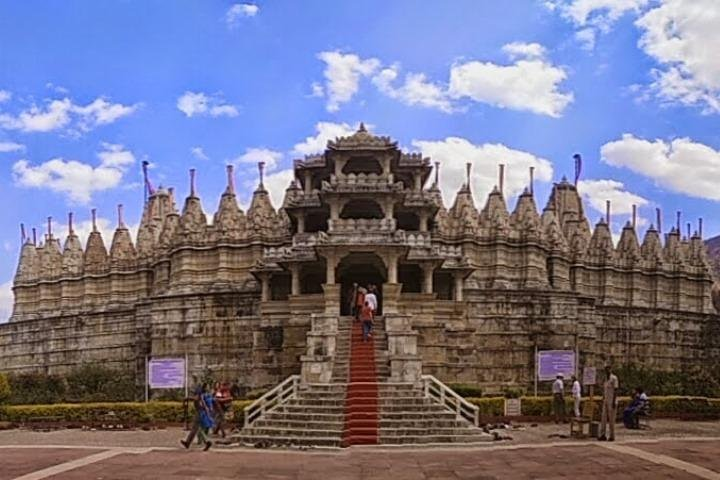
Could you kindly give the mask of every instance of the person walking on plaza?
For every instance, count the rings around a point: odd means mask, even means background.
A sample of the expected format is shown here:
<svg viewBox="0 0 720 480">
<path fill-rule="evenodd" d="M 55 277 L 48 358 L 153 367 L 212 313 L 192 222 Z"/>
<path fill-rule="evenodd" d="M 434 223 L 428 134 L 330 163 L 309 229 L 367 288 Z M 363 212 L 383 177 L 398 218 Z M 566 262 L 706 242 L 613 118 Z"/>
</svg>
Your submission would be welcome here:
<svg viewBox="0 0 720 480">
<path fill-rule="evenodd" d="M 226 438 L 225 425 L 225 418 L 231 406 L 232 401 L 232 397 L 229 386 L 227 382 L 224 382 L 220 384 L 216 384 L 216 389 L 214 395 L 214 413 L 215 427 L 213 433 L 216 434 L 220 433 L 222 438 Z"/>
<path fill-rule="evenodd" d="M 564 391 L 563 376 L 562 374 L 558 374 L 552 386 L 553 400 L 553 410 L 555 418 L 555 423 L 565 422 L 565 410 Z"/>
<path fill-rule="evenodd" d="M 371 336 L 372 327 L 373 321 L 373 311 L 368 301 L 367 300 L 361 311 L 360 315 L 360 319 L 362 323 L 363 341 L 364 342 L 368 341 Z"/>
<path fill-rule="evenodd" d="M 603 387 L 603 394 L 601 420 L 598 439 L 602 441 L 614 441 L 615 437 L 616 401 L 616 392 L 619 387 L 619 382 L 617 376 L 612 371 L 611 366 L 605 366 L 605 374 L 606 378 Z M 606 438 L 606 432 L 609 428 L 609 434 Z"/>
<path fill-rule="evenodd" d="M 571 376 L 572 384 L 572 388 L 571 392 L 573 400 L 574 412 L 575 417 L 578 418 L 580 417 L 581 394 L 581 386 L 579 381 L 575 375 Z"/>
<path fill-rule="evenodd" d="M 197 436 L 199 441 L 204 444 L 204 450 L 207 451 L 212 445 L 207 436 L 207 432 L 212 426 L 212 412 L 207 403 L 207 384 L 203 383 L 202 385 L 195 389 L 192 399 L 195 409 L 195 415 L 192 427 L 185 440 L 179 441 L 187 450 L 191 446 L 193 439 Z"/>
</svg>

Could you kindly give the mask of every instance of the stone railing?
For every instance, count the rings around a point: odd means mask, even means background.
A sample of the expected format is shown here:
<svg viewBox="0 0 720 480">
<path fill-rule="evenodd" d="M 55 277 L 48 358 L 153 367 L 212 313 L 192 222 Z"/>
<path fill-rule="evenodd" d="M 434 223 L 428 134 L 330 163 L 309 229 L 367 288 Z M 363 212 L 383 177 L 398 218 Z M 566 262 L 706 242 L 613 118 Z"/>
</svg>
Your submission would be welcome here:
<svg viewBox="0 0 720 480">
<path fill-rule="evenodd" d="M 425 397 L 433 399 L 447 409 L 456 413 L 458 419 L 462 418 L 472 423 L 476 426 L 479 426 L 479 407 L 470 403 L 432 375 L 422 375 Z"/>
<path fill-rule="evenodd" d="M 263 252 L 263 260 L 269 262 L 297 261 L 306 260 L 311 261 L 317 259 L 314 250 L 311 245 L 293 245 L 295 246 L 270 247 L 266 247 Z"/>
<path fill-rule="evenodd" d="M 392 218 L 388 219 L 331 219 L 328 223 L 328 231 L 331 233 L 352 233 L 375 232 L 392 232 L 396 230 L 396 220 Z"/>
<path fill-rule="evenodd" d="M 331 175 L 330 181 L 323 181 L 322 186 L 322 191 L 339 192 L 358 192 L 397 191 L 399 192 L 403 190 L 403 186 L 401 182 L 395 182 L 393 174 L 358 173 L 360 174 L 349 173 L 351 174 Z"/>
<path fill-rule="evenodd" d="M 432 248 L 431 239 L 431 234 L 428 232 L 406 232 L 405 237 L 405 241 L 407 245 L 413 248 Z"/>
<path fill-rule="evenodd" d="M 257 420 L 261 418 L 269 410 L 288 401 L 289 400 L 296 397 L 300 382 L 300 375 L 292 375 L 249 405 L 244 408 L 244 426 L 249 427 Z"/>
</svg>

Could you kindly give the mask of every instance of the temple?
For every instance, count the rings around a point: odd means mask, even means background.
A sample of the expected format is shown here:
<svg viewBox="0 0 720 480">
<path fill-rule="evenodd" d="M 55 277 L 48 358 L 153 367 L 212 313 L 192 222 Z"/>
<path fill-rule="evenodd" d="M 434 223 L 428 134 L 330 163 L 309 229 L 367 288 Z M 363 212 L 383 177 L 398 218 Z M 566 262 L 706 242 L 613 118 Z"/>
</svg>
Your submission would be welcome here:
<svg viewBox="0 0 720 480">
<path fill-rule="evenodd" d="M 532 388 L 536 349 L 574 349 L 581 365 L 636 363 L 659 370 L 698 367 L 720 360 L 720 321 L 711 299 L 713 280 L 701 235 L 683 236 L 678 225 L 665 233 L 651 225 L 640 240 L 633 220 L 627 222 L 615 246 L 606 217 L 591 227 L 576 186 L 564 180 L 555 184 L 543 210 L 539 213 L 530 180 L 510 212 L 503 192 L 502 175 L 479 211 L 467 179 L 449 209 L 443 205 L 439 187 L 439 166 L 417 153 L 403 153 L 389 137 L 372 135 L 362 125 L 355 134 L 328 142 L 326 152 L 294 162 L 295 178 L 287 188 L 281 209 L 275 210 L 263 185 L 263 170 L 246 213 L 238 207 L 231 168 L 217 210 L 210 222 L 195 188 L 195 172 L 191 170 L 190 193 L 178 211 L 172 189 L 159 188 L 149 195 L 134 242 L 120 212 L 110 246 L 95 227 L 83 247 L 71 224 L 63 245 L 50 228 L 40 243 L 31 237 L 24 241 L 14 282 L 15 305 L 9 323 L 0 326 L 0 371 L 61 373 L 89 361 L 134 371 L 142 384 L 146 357 L 188 355 L 190 372 L 199 375 L 209 370 L 250 390 L 266 388 L 296 373 L 311 384 L 331 381 L 338 329 L 349 309 L 352 283 L 378 284 L 387 345 L 381 357 L 392 380 L 410 382 L 427 373 L 444 382 L 474 384 L 489 392 L 511 386 Z"/>
</svg>

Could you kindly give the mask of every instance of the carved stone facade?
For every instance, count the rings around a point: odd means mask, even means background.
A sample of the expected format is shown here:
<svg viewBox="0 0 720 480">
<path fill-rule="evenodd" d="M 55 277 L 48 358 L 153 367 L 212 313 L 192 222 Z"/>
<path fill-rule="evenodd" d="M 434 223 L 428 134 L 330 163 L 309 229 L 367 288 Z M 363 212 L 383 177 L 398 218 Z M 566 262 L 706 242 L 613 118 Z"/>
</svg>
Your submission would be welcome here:
<svg viewBox="0 0 720 480">
<path fill-rule="evenodd" d="M 401 152 L 390 138 L 371 135 L 362 125 L 354 135 L 330 141 L 325 153 L 295 161 L 295 177 L 279 210 L 273 209 L 261 178 L 247 213 L 238 208 L 230 166 L 227 186 L 210 224 L 197 195 L 192 171 L 190 193 L 179 212 L 171 188 L 152 192 L 145 206 L 135 244 L 121 218 L 108 250 L 97 228 L 89 235 L 84 252 L 71 227 L 63 248 L 50 231 L 40 246 L 29 240 L 23 245 L 14 286 L 15 308 L 9 323 L 0 327 L 0 370 L 62 373 L 80 363 L 100 361 L 112 366 L 134 369 L 142 382 L 145 356 L 189 355 L 191 371 L 197 375 L 208 369 L 252 389 L 266 387 L 301 369 L 305 380 L 326 381 L 339 316 L 348 313 L 352 283 L 378 284 L 387 327 L 389 356 L 393 379 L 413 380 L 421 370 L 448 382 L 477 383 L 492 391 L 509 385 L 532 386 L 535 349 L 578 349 L 581 364 L 637 362 L 655 369 L 678 369 L 720 361 L 720 321 L 712 303 L 712 277 L 705 247 L 699 235 L 684 239 L 676 228 L 663 236 L 651 225 L 640 243 L 633 224 L 627 223 L 616 247 L 604 219 L 591 228 L 575 186 L 564 180 L 556 184 L 542 213 L 538 212 L 530 184 L 510 212 L 499 181 L 478 211 L 468 183 L 462 186 L 449 210 L 441 203 L 437 165 L 432 183 L 430 159 Z"/>
</svg>

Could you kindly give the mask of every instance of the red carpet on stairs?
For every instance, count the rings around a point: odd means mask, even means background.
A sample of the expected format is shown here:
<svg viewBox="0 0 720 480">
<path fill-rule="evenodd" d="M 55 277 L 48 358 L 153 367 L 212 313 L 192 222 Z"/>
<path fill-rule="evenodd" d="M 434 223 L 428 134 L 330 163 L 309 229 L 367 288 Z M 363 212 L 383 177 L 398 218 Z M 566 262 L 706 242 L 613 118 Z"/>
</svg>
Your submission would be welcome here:
<svg viewBox="0 0 720 480">
<path fill-rule="evenodd" d="M 351 331 L 350 367 L 345 406 L 345 417 L 342 446 L 347 447 L 352 445 L 369 444 L 377 444 L 379 433 L 378 390 L 374 351 L 374 342 L 371 337 L 368 342 L 363 342 L 362 335 L 362 328 L 360 322 L 354 322 Z"/>
</svg>

